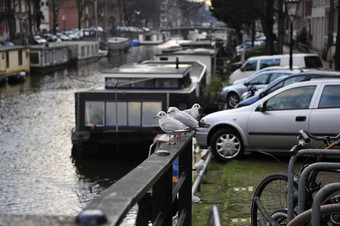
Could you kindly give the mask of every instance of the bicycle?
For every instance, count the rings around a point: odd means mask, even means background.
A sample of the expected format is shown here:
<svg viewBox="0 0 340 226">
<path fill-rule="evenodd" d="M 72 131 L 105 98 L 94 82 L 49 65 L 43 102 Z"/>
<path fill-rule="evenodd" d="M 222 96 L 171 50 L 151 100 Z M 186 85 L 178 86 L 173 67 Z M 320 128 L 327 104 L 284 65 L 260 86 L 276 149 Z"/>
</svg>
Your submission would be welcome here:
<svg viewBox="0 0 340 226">
<path fill-rule="evenodd" d="M 285 225 L 291 218 L 296 216 L 298 211 L 297 207 L 299 194 L 298 187 L 298 179 L 294 178 L 294 174 L 272 174 L 267 177 L 260 183 L 255 192 L 251 208 L 251 221 L 253 226 L 259 222 L 262 225 L 270 224 L 273 225 Z M 312 140 L 322 141 L 328 146 L 324 149 L 329 149 L 339 144 L 340 133 L 334 137 L 324 136 L 326 137 L 315 136 L 301 129 L 297 138 L 298 142 L 290 151 L 292 158 Z M 315 182 L 320 170 L 312 170 L 304 186 L 306 194 L 302 206 L 310 208 L 313 202 L 313 196 L 321 187 L 322 184 Z M 317 155 L 317 162 L 321 162 L 325 156 L 323 155 Z M 305 165 L 300 172 L 302 172 L 306 167 Z M 292 198 L 291 203 L 289 203 L 289 198 Z M 289 179 L 290 181 L 291 187 L 289 187 Z M 331 141 L 336 141 L 332 143 Z"/>
</svg>

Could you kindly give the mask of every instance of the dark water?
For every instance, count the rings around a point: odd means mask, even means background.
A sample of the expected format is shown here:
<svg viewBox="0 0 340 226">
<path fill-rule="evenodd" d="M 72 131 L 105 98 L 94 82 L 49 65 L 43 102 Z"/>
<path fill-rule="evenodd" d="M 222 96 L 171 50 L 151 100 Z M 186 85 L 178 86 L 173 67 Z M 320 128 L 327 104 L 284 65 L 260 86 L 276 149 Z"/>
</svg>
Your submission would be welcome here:
<svg viewBox="0 0 340 226">
<path fill-rule="evenodd" d="M 71 130 L 74 126 L 74 91 L 102 85 L 105 80 L 100 76 L 100 71 L 120 64 L 138 62 L 152 58 L 153 54 L 158 51 L 158 47 L 152 46 L 131 47 L 127 54 L 113 56 L 109 58 L 102 58 L 96 62 L 43 75 L 31 74 L 24 83 L 13 85 L 7 85 L 0 87 L 0 201 L 0 213 L 16 214 L 61 215 L 75 215 L 101 192 L 140 163 L 135 161 L 127 161 L 123 162 L 112 159 L 76 158 L 71 157 Z"/>
</svg>

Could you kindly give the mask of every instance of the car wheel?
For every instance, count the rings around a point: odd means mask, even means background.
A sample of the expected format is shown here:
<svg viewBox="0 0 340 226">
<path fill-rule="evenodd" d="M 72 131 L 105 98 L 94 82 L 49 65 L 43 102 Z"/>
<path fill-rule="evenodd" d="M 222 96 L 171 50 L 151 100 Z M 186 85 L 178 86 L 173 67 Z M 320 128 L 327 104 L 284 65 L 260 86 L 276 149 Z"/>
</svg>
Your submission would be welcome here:
<svg viewBox="0 0 340 226">
<path fill-rule="evenodd" d="M 233 93 L 228 94 L 227 99 L 227 104 L 228 108 L 233 108 L 240 102 L 240 98 L 236 93 L 232 92 Z"/>
<path fill-rule="evenodd" d="M 212 136 L 210 144 L 211 146 L 211 150 L 215 157 L 219 160 L 223 162 L 225 162 L 229 160 L 236 159 L 242 156 L 244 151 L 243 144 L 242 140 L 239 134 L 233 129 L 228 128 L 224 128 L 219 130 Z"/>
</svg>

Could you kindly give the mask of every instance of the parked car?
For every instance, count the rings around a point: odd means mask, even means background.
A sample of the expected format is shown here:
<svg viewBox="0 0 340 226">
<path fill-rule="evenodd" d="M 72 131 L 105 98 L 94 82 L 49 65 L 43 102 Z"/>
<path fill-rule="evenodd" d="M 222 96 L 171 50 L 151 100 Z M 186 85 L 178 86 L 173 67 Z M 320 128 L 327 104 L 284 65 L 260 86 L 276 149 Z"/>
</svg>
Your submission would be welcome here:
<svg viewBox="0 0 340 226">
<path fill-rule="evenodd" d="M 67 35 L 60 33 L 58 33 L 55 35 L 63 41 L 71 41 L 71 37 L 70 39 Z"/>
<path fill-rule="evenodd" d="M 220 94 L 220 99 L 227 104 L 227 108 L 233 108 L 238 104 L 241 99 L 242 94 L 248 90 L 250 86 L 256 87 L 258 89 L 262 89 L 264 88 L 270 83 L 281 76 L 297 73 L 300 71 L 298 70 L 280 70 L 276 71 L 266 71 L 258 74 L 245 80 L 242 82 L 237 83 L 234 85 L 232 85 L 224 87 Z"/>
<path fill-rule="evenodd" d="M 234 71 L 229 77 L 229 82 L 230 84 L 239 79 L 245 78 L 249 76 L 255 72 L 263 68 L 271 66 L 289 66 L 289 58 L 290 58 L 289 54 L 282 54 L 278 55 L 257 56 L 248 58 L 246 62 L 242 66 L 242 67 Z M 297 54 L 293 54 L 293 65 L 302 68 L 310 68 L 319 69 L 323 68 L 323 64 L 319 55 L 312 53 L 301 53 Z"/>
<path fill-rule="evenodd" d="M 46 39 L 48 42 L 54 42 L 61 41 L 61 39 L 60 39 L 55 35 L 47 33 L 46 33 L 42 35 L 42 38 Z"/>
<path fill-rule="evenodd" d="M 9 41 L 1 41 L 0 44 L 3 46 L 14 46 L 14 43 Z"/>
<path fill-rule="evenodd" d="M 80 38 L 77 33 L 76 33 L 72 31 L 66 31 L 63 33 L 67 36 L 72 40 L 79 40 Z"/>
<path fill-rule="evenodd" d="M 329 79 L 340 78 L 340 73 L 338 72 L 324 71 L 313 71 L 309 72 L 305 72 L 288 76 L 278 78 L 267 86 L 267 87 L 261 90 L 253 91 L 249 91 L 243 94 L 242 97 L 243 100 L 238 103 L 235 108 L 246 106 L 251 104 L 257 101 L 262 98 L 278 89 L 283 87 L 297 82 L 308 81 L 318 79 L 324 79 L 328 78 Z"/>
<path fill-rule="evenodd" d="M 45 44 L 47 42 L 46 39 L 44 39 L 40 36 L 37 35 L 33 37 L 35 43 L 39 45 Z"/>
<path fill-rule="evenodd" d="M 241 157 L 245 150 L 250 151 L 259 151 L 272 152 L 279 151 L 287 152 L 292 146 L 296 144 L 296 138 L 299 130 L 303 129 L 313 134 L 319 134 L 333 136 L 340 132 L 340 119 L 339 115 L 340 109 L 340 79 L 326 79 L 303 82 L 298 82 L 282 88 L 264 97 L 254 104 L 240 108 L 220 111 L 208 115 L 202 118 L 201 122 L 211 125 L 207 128 L 199 128 L 196 134 L 196 138 L 199 145 L 203 147 L 211 147 L 212 152 L 217 159 L 224 161 Z M 320 144 L 310 143 L 311 147 L 316 147 Z"/>
</svg>

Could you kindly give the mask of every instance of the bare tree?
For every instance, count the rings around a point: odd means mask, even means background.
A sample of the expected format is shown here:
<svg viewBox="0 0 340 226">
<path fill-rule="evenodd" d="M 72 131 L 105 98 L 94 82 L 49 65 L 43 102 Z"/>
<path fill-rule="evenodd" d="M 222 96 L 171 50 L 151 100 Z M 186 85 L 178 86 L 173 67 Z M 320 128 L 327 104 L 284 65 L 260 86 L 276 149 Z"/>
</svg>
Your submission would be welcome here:
<svg viewBox="0 0 340 226">
<path fill-rule="evenodd" d="M 8 21 L 9 34 L 9 38 L 12 42 L 15 38 L 15 8 L 18 3 L 17 1 L 9 0 L 5 0 L 5 11 L 6 17 Z"/>
</svg>

